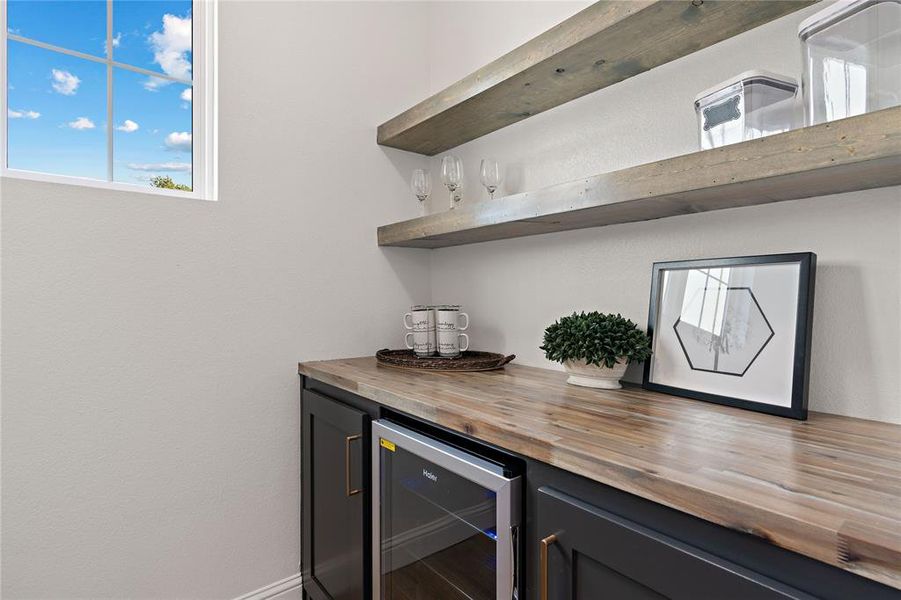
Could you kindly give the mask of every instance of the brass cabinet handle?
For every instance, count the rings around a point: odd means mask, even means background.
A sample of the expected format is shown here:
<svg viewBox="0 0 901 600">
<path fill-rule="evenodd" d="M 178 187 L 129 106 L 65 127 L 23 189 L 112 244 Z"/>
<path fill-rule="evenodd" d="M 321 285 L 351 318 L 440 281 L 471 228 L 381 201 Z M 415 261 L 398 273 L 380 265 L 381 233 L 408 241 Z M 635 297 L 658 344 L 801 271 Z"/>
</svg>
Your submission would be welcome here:
<svg viewBox="0 0 901 600">
<path fill-rule="evenodd" d="M 350 448 L 351 442 L 356 440 L 361 439 L 362 435 L 360 434 L 347 436 L 345 440 L 345 478 L 346 496 L 349 497 L 356 495 L 363 491 L 362 488 L 352 489 L 351 486 L 351 467 Z"/>
<path fill-rule="evenodd" d="M 548 547 L 557 541 L 557 534 L 552 534 L 540 540 L 540 600 L 548 600 Z"/>
</svg>

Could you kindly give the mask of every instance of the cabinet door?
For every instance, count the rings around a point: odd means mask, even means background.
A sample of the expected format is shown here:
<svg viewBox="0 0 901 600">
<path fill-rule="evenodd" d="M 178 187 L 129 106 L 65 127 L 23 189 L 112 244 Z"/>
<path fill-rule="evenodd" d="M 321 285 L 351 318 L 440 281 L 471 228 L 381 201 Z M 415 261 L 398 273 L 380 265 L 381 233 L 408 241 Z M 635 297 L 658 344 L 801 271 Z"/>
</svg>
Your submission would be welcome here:
<svg viewBox="0 0 901 600">
<path fill-rule="evenodd" d="M 303 523 L 302 560 L 303 588 L 312 600 L 360 600 L 368 597 L 370 588 L 368 564 L 370 555 L 368 530 L 369 524 L 369 415 L 309 390 L 304 390 L 302 398 L 302 507 Z"/>
<path fill-rule="evenodd" d="M 731 600 L 805 598 L 809 596 L 642 526 L 550 488 L 543 487 L 538 490 L 538 527 L 541 549 L 539 564 L 539 591 L 531 597 L 552 600 L 639 600 L 727 598 Z"/>
</svg>

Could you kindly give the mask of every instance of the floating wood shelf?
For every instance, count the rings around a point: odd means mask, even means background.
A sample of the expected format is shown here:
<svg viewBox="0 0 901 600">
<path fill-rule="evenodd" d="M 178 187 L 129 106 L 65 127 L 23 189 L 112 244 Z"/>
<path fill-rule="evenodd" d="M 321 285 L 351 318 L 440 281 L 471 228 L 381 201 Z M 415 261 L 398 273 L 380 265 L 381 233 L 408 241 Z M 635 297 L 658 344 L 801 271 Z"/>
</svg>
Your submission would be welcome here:
<svg viewBox="0 0 901 600">
<path fill-rule="evenodd" d="M 737 144 L 663 160 L 490 201 L 476 202 L 453 210 L 379 227 L 378 235 L 379 246 L 436 248 L 621 223 L 651 220 L 666 217 L 896 185 L 901 185 L 901 106 L 872 113 Z"/>
<path fill-rule="evenodd" d="M 817 0 L 632 0 L 598 2 L 454 84 L 379 126 L 377 140 L 379 144 L 428 155 L 433 155 L 694 52 L 812 4 Z"/>
</svg>

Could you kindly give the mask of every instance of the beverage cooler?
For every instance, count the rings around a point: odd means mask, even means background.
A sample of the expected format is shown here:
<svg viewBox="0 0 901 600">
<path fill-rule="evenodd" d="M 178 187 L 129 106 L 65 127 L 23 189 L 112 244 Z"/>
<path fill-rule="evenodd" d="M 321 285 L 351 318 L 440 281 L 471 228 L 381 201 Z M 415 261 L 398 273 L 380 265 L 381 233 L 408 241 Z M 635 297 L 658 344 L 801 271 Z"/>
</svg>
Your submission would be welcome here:
<svg viewBox="0 0 901 600">
<path fill-rule="evenodd" d="M 384 419 L 373 423 L 373 598 L 385 600 L 428 598 L 486 600 L 518 598 L 519 563 L 517 538 L 521 515 L 521 477 L 508 466 L 463 450 L 453 445 Z"/>
</svg>

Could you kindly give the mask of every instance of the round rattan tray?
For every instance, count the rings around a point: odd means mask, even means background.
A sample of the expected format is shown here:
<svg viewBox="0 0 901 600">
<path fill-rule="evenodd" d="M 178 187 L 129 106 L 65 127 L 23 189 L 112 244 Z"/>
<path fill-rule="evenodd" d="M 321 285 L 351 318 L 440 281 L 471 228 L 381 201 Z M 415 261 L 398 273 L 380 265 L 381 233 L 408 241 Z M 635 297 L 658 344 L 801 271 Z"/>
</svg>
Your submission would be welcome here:
<svg viewBox="0 0 901 600">
<path fill-rule="evenodd" d="M 457 358 L 430 357 L 422 358 L 416 356 L 413 351 L 407 349 L 399 350 L 381 349 L 376 354 L 377 361 L 381 365 L 394 368 L 440 372 L 469 372 L 499 369 L 514 359 L 515 355 L 504 356 L 503 354 L 477 351 L 465 351 Z"/>
</svg>

